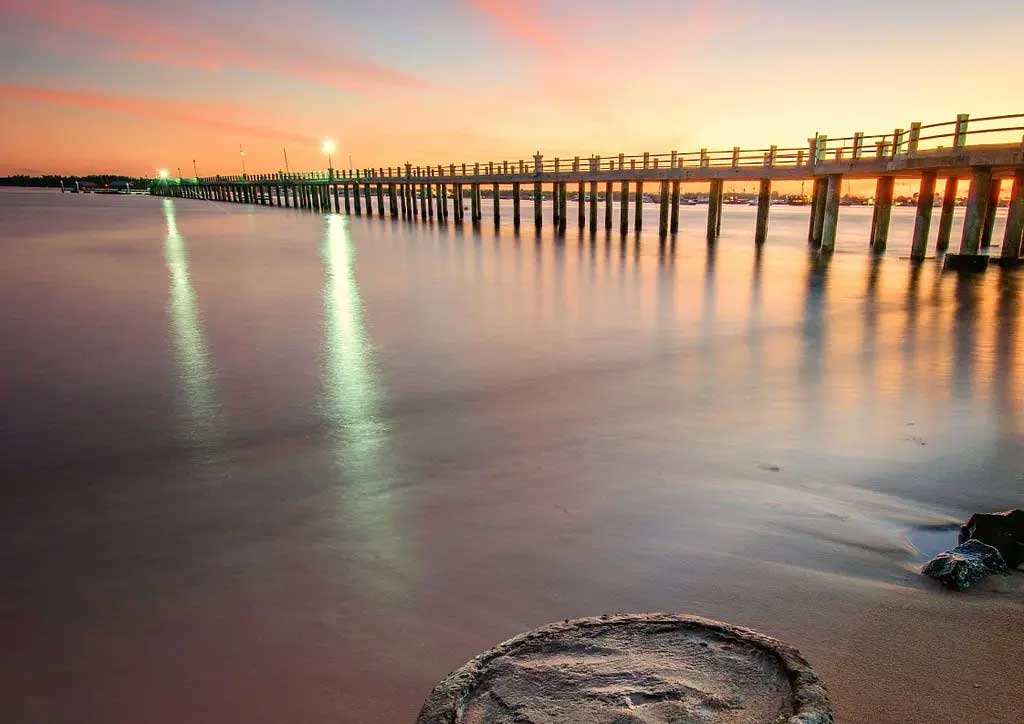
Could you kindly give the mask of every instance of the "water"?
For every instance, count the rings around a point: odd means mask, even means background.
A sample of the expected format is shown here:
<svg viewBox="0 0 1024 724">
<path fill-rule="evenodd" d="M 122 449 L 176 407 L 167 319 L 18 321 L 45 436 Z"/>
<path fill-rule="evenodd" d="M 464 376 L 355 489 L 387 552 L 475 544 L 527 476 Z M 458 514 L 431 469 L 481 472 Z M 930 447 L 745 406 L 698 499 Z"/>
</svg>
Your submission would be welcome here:
<svg viewBox="0 0 1024 724">
<path fill-rule="evenodd" d="M 1003 636 L 1024 614 L 1017 575 L 958 598 L 922 582 L 913 571 L 969 512 L 1020 506 L 1024 472 L 1022 273 L 993 269 L 981 276 L 941 275 L 935 260 L 916 267 L 906 261 L 914 212 L 895 208 L 888 255 L 874 260 L 865 252 L 871 209 L 842 208 L 837 253 L 825 262 L 806 253 L 807 208 L 772 207 L 768 244 L 754 252 L 752 207 L 725 206 L 721 242 L 709 249 L 703 240 L 705 207 L 683 207 L 680 237 L 659 247 L 656 206 L 646 208 L 644 235 L 552 234 L 547 207 L 543 232 L 489 224 L 444 226 L 182 200 L 0 192 L 3 482 L 0 707 L 18 722 L 411 722 L 431 684 L 472 655 L 517 632 L 556 619 L 615 611 L 682 610 L 753 626 L 799 645 L 830 685 L 842 721 L 961 721 L 968 709 L 994 722 L 1021 720 L 1002 691 L 1024 675 L 1016 636 Z"/>
</svg>

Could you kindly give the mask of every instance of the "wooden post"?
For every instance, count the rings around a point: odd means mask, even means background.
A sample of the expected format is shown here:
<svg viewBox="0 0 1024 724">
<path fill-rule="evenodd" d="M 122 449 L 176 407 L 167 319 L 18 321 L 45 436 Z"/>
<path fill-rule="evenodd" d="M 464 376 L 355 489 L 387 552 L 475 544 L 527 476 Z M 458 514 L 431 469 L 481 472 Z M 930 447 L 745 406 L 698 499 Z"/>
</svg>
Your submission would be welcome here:
<svg viewBox="0 0 1024 724">
<path fill-rule="evenodd" d="M 535 225 L 538 229 L 542 227 L 542 185 L 540 181 L 536 181 L 534 184 L 533 199 Z"/>
<path fill-rule="evenodd" d="M 620 193 L 620 233 L 625 235 L 628 231 L 628 217 L 629 195 L 629 181 L 622 181 Z"/>
<path fill-rule="evenodd" d="M 345 212 L 346 215 L 351 215 L 350 195 L 349 190 L 349 183 L 342 183 L 342 193 Z"/>
<path fill-rule="evenodd" d="M 969 114 L 958 114 L 954 132 L 954 147 L 961 148 L 966 145 L 967 137 L 967 133 Z"/>
<path fill-rule="evenodd" d="M 558 228 L 560 221 L 560 186 L 559 182 L 554 182 L 552 185 L 552 222 L 556 229 Z"/>
<path fill-rule="evenodd" d="M 518 229 L 520 225 L 520 195 L 521 191 L 520 186 L 520 182 L 513 182 L 512 186 L 513 192 L 513 222 L 514 228 Z"/>
<path fill-rule="evenodd" d="M 472 191 L 475 204 L 475 211 L 473 219 L 474 222 L 480 222 L 482 218 L 482 201 L 480 184 L 478 183 L 473 184 Z"/>
<path fill-rule="evenodd" d="M 495 183 L 492 185 L 493 203 L 493 219 L 496 226 L 500 223 L 500 215 L 499 192 L 499 184 Z"/>
<path fill-rule="evenodd" d="M 911 259 L 923 259 L 926 254 L 928 237 L 934 200 L 937 173 L 933 171 L 924 171 L 921 176 L 912 242 Z"/>
<path fill-rule="evenodd" d="M 707 241 L 712 242 L 717 238 L 720 227 L 720 210 L 722 202 L 723 181 L 714 178 L 710 183 L 709 196 L 707 226 L 706 233 Z"/>
<path fill-rule="evenodd" d="M 560 214 L 559 219 L 559 231 L 564 232 L 567 224 L 567 215 L 566 211 L 567 207 L 567 183 L 563 181 L 559 183 L 559 210 Z"/>
<path fill-rule="evenodd" d="M 992 170 L 988 167 L 974 167 L 972 171 L 971 182 L 959 253 L 964 256 L 973 256 L 977 255 L 987 215 L 992 182 Z"/>
<path fill-rule="evenodd" d="M 663 237 L 667 236 L 668 232 L 669 200 L 668 183 L 667 179 L 660 182 L 659 199 L 659 236 Z"/>
<path fill-rule="evenodd" d="M 938 230 L 938 234 L 936 248 L 936 252 L 944 252 L 948 248 L 956 202 L 956 197 L 958 186 L 958 178 L 954 176 L 946 179 Z"/>
<path fill-rule="evenodd" d="M 432 219 L 434 218 L 434 201 L 432 184 L 428 183 L 424 183 L 424 189 L 426 196 L 426 200 L 427 218 Z"/>
<path fill-rule="evenodd" d="M 447 184 L 441 182 L 438 186 L 438 213 L 441 220 L 445 221 L 449 218 L 449 214 L 447 194 Z"/>
<path fill-rule="evenodd" d="M 598 210 L 598 185 L 596 181 L 591 181 L 589 185 L 589 228 L 592 233 L 596 232 L 597 228 Z"/>
<path fill-rule="evenodd" d="M 606 181 L 605 186 L 605 229 L 610 231 L 613 226 L 613 204 L 614 186 L 612 181 Z"/>
<path fill-rule="evenodd" d="M 834 250 L 838 223 L 842 175 L 838 174 L 829 174 L 826 192 L 821 247 L 823 251 L 830 252 Z"/>
<path fill-rule="evenodd" d="M 397 185 L 392 181 L 389 185 L 389 189 L 388 193 L 389 199 L 390 214 L 392 218 L 398 218 L 399 214 L 398 195 Z"/>
<path fill-rule="evenodd" d="M 1010 201 L 1007 213 L 1007 220 L 1000 257 L 1004 259 L 1019 259 L 1024 231 L 1024 167 L 1018 167 L 1014 174 Z"/>
<path fill-rule="evenodd" d="M 811 197 L 811 204 L 808 235 L 808 243 L 815 247 L 820 246 L 821 236 L 821 221 L 823 218 L 824 182 L 824 178 L 814 178 L 813 183 Z"/>
<path fill-rule="evenodd" d="M 579 181 L 578 184 L 578 227 L 581 229 L 585 227 L 585 185 L 583 181 Z"/>
<path fill-rule="evenodd" d="M 332 186 L 333 199 L 334 203 L 334 209 L 335 213 L 340 213 L 341 208 L 339 194 L 338 185 L 335 181 L 331 186 Z M 280 206 L 280 197 L 278 203 Z"/>
<path fill-rule="evenodd" d="M 635 189 L 634 230 L 636 232 L 640 232 L 642 227 L 643 197 L 643 181 L 637 181 L 635 185 Z M 645 164 L 647 160 L 645 153 Z"/>
<path fill-rule="evenodd" d="M 895 177 L 883 176 L 878 178 L 876 185 L 876 192 L 871 230 L 869 240 L 869 247 L 873 253 L 880 254 L 886 251 L 888 233 L 890 224 Z"/>
<path fill-rule="evenodd" d="M 376 191 L 378 207 L 378 216 L 384 217 L 385 213 L 384 203 L 383 188 L 383 184 L 379 182 L 376 185 Z"/>
<path fill-rule="evenodd" d="M 993 178 L 990 183 L 988 204 L 985 217 L 981 240 L 981 247 L 986 249 L 990 246 L 993 233 L 995 217 L 998 206 L 1001 184 L 1001 180 Z"/>
<path fill-rule="evenodd" d="M 353 186 L 353 194 L 355 213 L 359 217 L 362 213 L 362 208 L 361 189 L 358 180 L 357 178 Z"/>
<path fill-rule="evenodd" d="M 762 244 L 766 241 L 767 233 L 768 221 L 771 198 L 771 183 L 770 179 L 761 179 L 759 186 L 758 202 L 756 218 L 755 233 L 755 244 Z"/>
<path fill-rule="evenodd" d="M 671 208 L 670 233 L 674 234 L 678 232 L 679 224 L 680 192 L 680 181 L 676 180 L 672 182 L 671 199 Z"/>
<path fill-rule="evenodd" d="M 428 206 L 427 202 L 428 198 L 428 184 L 420 183 L 420 197 L 419 201 L 420 205 L 420 217 L 422 221 L 426 221 L 428 217 Z"/>
<path fill-rule="evenodd" d="M 372 195 L 371 186 L 369 182 L 365 182 L 363 186 L 365 197 L 366 206 L 366 210 L 368 217 L 373 215 L 372 199 Z"/>
</svg>

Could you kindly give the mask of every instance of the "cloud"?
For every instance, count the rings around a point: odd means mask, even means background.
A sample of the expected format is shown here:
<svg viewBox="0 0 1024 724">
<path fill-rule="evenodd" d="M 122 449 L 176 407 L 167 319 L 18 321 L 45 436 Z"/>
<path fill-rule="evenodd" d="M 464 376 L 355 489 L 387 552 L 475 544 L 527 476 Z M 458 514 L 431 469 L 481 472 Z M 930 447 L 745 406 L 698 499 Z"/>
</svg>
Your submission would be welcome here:
<svg viewBox="0 0 1024 724">
<path fill-rule="evenodd" d="M 191 8 L 183 10 L 170 4 L 145 8 L 130 4 L 123 5 L 102 0 L 4 0 L 3 11 L 29 20 L 47 34 L 60 33 L 78 44 L 84 38 L 93 39 L 95 52 L 101 56 L 213 72 L 234 68 L 255 72 L 266 72 L 338 89 L 373 92 L 429 88 L 432 84 L 425 80 L 398 70 L 331 47 L 329 51 L 318 50 L 318 44 L 293 42 L 279 34 L 269 34 L 259 28 L 241 26 Z"/>
<path fill-rule="evenodd" d="M 516 3 L 505 0 L 467 0 L 470 7 L 485 15 L 497 26 L 500 31 L 514 39 L 524 40 L 550 53 L 558 55 L 562 52 L 558 36 L 549 30 L 547 24 L 537 20 L 545 14 L 545 8 L 535 0 L 520 0 Z"/>
<path fill-rule="evenodd" d="M 207 128 L 228 131 L 239 136 L 275 140 L 287 140 L 305 143 L 315 142 L 312 137 L 289 131 L 284 131 L 246 120 L 252 115 L 249 110 L 223 104 L 199 104 L 90 90 L 70 90 L 12 84 L 0 84 L 0 99 L 21 102 L 35 102 L 147 119 L 193 124 Z"/>
</svg>

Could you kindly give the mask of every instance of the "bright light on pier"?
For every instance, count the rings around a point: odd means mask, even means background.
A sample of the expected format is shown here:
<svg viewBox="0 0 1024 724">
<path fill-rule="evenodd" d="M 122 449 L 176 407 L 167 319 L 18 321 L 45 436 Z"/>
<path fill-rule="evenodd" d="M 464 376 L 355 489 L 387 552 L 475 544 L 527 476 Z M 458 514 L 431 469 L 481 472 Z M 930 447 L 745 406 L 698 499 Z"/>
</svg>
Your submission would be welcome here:
<svg viewBox="0 0 1024 724">
<path fill-rule="evenodd" d="M 323 140 L 321 148 L 323 154 L 333 154 L 336 150 L 336 144 L 334 140 L 328 138 Z"/>
<path fill-rule="evenodd" d="M 157 173 L 159 178 L 162 180 L 165 180 L 169 178 L 169 173 L 167 169 L 159 169 Z"/>
</svg>

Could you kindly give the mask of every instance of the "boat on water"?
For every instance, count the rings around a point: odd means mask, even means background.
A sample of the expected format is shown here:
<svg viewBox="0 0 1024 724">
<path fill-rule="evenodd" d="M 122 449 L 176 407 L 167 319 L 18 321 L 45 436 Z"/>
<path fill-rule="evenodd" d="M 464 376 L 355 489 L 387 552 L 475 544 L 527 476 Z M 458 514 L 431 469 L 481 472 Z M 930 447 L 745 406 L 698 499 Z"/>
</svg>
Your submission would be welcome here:
<svg viewBox="0 0 1024 724">
<path fill-rule="evenodd" d="M 789 205 L 799 206 L 804 205 L 808 205 L 810 202 L 807 196 L 800 194 L 794 194 L 786 197 L 786 203 Z"/>
</svg>

